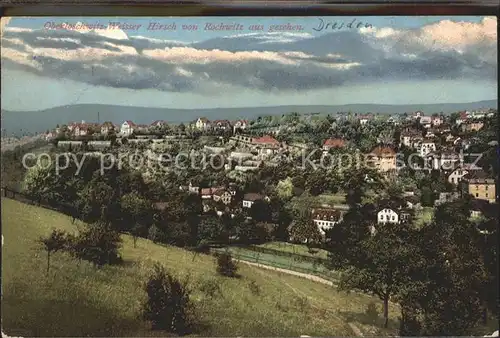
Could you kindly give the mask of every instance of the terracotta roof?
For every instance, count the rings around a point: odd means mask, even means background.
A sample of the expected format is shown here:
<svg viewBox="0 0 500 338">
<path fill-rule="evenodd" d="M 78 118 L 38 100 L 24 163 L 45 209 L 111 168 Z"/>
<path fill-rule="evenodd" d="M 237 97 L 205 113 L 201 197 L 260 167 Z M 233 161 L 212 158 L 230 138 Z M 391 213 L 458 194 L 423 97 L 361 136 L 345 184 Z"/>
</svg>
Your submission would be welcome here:
<svg viewBox="0 0 500 338">
<path fill-rule="evenodd" d="M 328 139 L 324 141 L 324 146 L 333 147 L 344 147 L 345 145 L 345 141 L 342 139 Z"/>
<path fill-rule="evenodd" d="M 279 144 L 279 141 L 278 141 L 272 137 L 268 135 L 266 135 L 264 136 L 259 138 L 253 139 L 253 143 L 266 144 Z"/>
<path fill-rule="evenodd" d="M 137 125 L 135 123 L 129 120 L 124 121 L 127 122 L 128 125 L 131 126 L 135 127 Z"/>
<path fill-rule="evenodd" d="M 201 120 L 201 121 L 206 123 L 210 121 L 208 119 L 204 117 L 200 117 L 200 118 L 196 120 Z"/>
<path fill-rule="evenodd" d="M 373 154 L 374 154 L 379 157 L 386 156 L 393 156 L 396 154 L 394 150 L 392 148 L 385 146 L 377 146 L 370 152 Z"/>
</svg>

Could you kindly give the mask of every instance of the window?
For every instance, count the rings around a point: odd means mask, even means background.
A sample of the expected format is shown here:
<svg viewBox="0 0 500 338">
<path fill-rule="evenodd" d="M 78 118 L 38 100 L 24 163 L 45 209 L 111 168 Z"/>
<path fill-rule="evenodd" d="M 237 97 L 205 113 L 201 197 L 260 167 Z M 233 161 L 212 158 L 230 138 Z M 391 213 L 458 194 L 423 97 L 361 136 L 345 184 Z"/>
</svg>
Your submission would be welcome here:
<svg viewBox="0 0 500 338">
<path fill-rule="evenodd" d="M 394 220 L 396 218 L 393 216 L 392 215 L 391 220 Z"/>
<path fill-rule="evenodd" d="M 475 194 L 477 198 L 479 195 L 478 193 Z"/>
<path fill-rule="evenodd" d="M 488 184 L 485 185 L 485 190 L 488 190 Z"/>
</svg>

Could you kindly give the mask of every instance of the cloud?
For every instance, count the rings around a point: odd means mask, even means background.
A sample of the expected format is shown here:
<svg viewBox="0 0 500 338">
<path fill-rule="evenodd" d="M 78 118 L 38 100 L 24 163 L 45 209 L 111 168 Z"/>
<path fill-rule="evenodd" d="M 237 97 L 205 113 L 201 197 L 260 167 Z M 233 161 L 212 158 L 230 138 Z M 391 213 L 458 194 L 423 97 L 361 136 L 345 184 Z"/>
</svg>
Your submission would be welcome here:
<svg viewBox="0 0 500 338">
<path fill-rule="evenodd" d="M 330 88 L 346 84 L 377 83 L 381 81 L 456 79 L 486 79 L 496 81 L 497 65 L 496 18 L 485 18 L 478 23 L 456 22 L 445 20 L 415 29 L 396 29 L 388 27 L 364 28 L 358 31 L 329 33 L 317 36 L 306 33 L 247 33 L 188 44 L 177 41 L 164 40 L 141 36 L 128 36 L 119 29 L 101 35 L 97 29 L 75 30 L 34 30 L 12 27 L 7 28 L 2 39 L 2 67 L 19 69 L 43 76 L 57 78 L 65 78 L 94 85 L 103 85 L 117 88 L 146 89 L 154 88 L 162 91 L 212 93 L 224 88 L 243 88 L 267 91 L 301 91 Z"/>
</svg>

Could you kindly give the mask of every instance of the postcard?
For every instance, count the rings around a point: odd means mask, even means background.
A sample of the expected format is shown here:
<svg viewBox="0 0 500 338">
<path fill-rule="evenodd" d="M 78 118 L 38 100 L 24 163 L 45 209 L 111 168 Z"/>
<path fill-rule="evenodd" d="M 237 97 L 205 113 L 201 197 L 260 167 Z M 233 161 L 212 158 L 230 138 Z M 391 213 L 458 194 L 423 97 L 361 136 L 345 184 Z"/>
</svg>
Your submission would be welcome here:
<svg viewBox="0 0 500 338">
<path fill-rule="evenodd" d="M 166 336 L 444 336 L 480 335 L 498 336 L 498 264 L 497 249 L 498 199 L 498 79 L 497 18 L 488 16 L 348 16 L 212 17 L 23 17 L 1 18 L 1 102 L 2 336 L 115 336 L 125 337 Z"/>
</svg>

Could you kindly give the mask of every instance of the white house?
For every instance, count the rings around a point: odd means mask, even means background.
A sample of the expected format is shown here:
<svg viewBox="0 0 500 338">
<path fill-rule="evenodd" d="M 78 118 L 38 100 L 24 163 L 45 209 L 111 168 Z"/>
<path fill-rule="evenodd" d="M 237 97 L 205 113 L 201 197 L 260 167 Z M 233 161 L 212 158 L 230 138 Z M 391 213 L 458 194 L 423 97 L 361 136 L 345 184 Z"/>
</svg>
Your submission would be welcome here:
<svg viewBox="0 0 500 338">
<path fill-rule="evenodd" d="M 202 118 L 198 118 L 195 123 L 195 128 L 201 131 L 207 130 L 211 128 L 211 124 L 209 120 L 207 118 L 201 117 Z"/>
<path fill-rule="evenodd" d="M 472 164 L 465 164 L 461 166 L 459 166 L 456 168 L 449 174 L 448 178 L 448 182 L 457 185 L 459 184 L 462 178 L 470 172 L 476 170 L 481 170 L 482 168 Z"/>
<path fill-rule="evenodd" d="M 377 223 L 379 224 L 392 223 L 396 224 L 400 222 L 399 215 L 398 213 L 393 210 L 389 208 L 384 208 L 377 213 Z"/>
<path fill-rule="evenodd" d="M 89 131 L 89 127 L 86 123 L 82 121 L 82 123 L 80 124 L 75 125 L 73 129 L 73 134 L 76 136 L 83 136 L 87 135 Z"/>
<path fill-rule="evenodd" d="M 228 191 L 224 189 L 219 189 L 213 192 L 213 199 L 215 202 L 219 202 L 220 200 L 223 204 L 227 205 L 231 203 L 232 197 L 233 195 Z"/>
<path fill-rule="evenodd" d="M 326 231 L 332 228 L 341 220 L 341 215 L 340 211 L 333 209 L 327 209 L 320 208 L 316 209 L 312 209 L 311 214 L 312 212 L 312 218 L 314 223 L 318 228 L 322 235 L 325 235 Z"/>
<path fill-rule="evenodd" d="M 233 124 L 233 128 L 235 132 L 237 129 L 241 129 L 242 130 L 246 129 L 249 125 L 248 121 L 244 120 L 238 120 Z"/>
<path fill-rule="evenodd" d="M 122 123 L 124 124 L 121 125 L 120 132 L 123 136 L 129 136 L 133 133 L 136 128 L 137 130 L 137 125 L 133 122 L 129 120 L 126 121 Z"/>
<path fill-rule="evenodd" d="M 432 124 L 432 117 L 428 116 L 421 116 L 419 120 L 419 124 L 425 127 L 426 128 L 430 128 Z"/>
<path fill-rule="evenodd" d="M 417 149 L 421 157 L 425 157 L 428 154 L 436 150 L 436 146 L 434 141 L 428 139 L 424 139 L 417 147 Z"/>
</svg>

